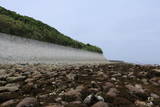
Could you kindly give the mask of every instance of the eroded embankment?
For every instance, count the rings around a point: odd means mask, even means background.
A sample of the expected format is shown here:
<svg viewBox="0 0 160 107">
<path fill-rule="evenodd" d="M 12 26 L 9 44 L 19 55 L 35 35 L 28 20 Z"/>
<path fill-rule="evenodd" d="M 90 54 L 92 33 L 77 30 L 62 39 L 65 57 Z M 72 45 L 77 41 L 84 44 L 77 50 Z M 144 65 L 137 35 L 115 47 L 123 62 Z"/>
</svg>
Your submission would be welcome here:
<svg viewBox="0 0 160 107">
<path fill-rule="evenodd" d="M 0 63 L 106 63 L 106 59 L 105 58 L 102 54 L 90 52 L 72 48 L 66 47 L 48 43 L 38 41 L 34 40 L 26 39 L 18 37 L 0 33 Z"/>
</svg>

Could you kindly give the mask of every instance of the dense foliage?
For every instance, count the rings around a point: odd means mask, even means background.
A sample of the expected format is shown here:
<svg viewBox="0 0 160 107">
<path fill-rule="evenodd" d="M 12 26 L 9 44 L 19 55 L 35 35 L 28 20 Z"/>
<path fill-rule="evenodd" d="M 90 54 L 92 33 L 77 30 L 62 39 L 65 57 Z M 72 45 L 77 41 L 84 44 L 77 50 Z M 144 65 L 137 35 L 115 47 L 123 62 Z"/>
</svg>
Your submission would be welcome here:
<svg viewBox="0 0 160 107">
<path fill-rule="evenodd" d="M 54 28 L 49 26 L 50 25 L 45 24 L 40 21 L 34 19 L 30 17 L 20 15 L 15 12 L 8 10 L 0 6 L 0 32 L 6 33 L 19 36 L 33 39 L 43 41 L 57 44 L 71 47 L 81 49 L 90 51 L 94 52 L 103 53 L 101 49 L 95 46 L 93 46 L 89 44 L 85 44 L 81 42 L 74 40 L 71 38 L 67 36 L 66 36 L 58 31 Z"/>
</svg>

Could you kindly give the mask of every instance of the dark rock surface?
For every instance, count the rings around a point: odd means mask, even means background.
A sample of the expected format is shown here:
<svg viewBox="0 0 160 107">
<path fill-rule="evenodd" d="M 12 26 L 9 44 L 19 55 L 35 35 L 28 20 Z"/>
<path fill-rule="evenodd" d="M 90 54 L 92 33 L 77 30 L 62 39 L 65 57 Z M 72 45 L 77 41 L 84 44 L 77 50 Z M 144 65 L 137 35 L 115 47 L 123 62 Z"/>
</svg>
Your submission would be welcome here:
<svg viewBox="0 0 160 107">
<path fill-rule="evenodd" d="M 116 64 L 78 65 L 58 65 L 32 64 L 24 64 L 0 65 L 0 106 L 5 107 L 21 107 L 25 106 L 34 107 L 160 107 L 160 78 L 159 74 L 160 66 L 142 65 L 136 65 L 130 64 L 118 63 Z M 92 95 L 94 96 L 91 102 L 87 103 L 85 99 L 90 97 Z"/>
</svg>

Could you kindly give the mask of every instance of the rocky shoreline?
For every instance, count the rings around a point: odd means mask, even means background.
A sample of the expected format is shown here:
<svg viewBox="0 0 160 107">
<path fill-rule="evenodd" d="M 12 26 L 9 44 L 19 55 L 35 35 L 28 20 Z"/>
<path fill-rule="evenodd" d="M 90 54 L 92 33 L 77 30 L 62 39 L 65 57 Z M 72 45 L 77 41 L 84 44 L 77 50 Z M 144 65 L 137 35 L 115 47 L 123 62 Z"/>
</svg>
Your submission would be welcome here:
<svg viewBox="0 0 160 107">
<path fill-rule="evenodd" d="M 39 64 L 0 64 L 0 107 L 160 107 L 160 66 L 142 65 L 119 63 L 115 64 L 107 64 L 85 65 L 63 65 Z"/>
</svg>

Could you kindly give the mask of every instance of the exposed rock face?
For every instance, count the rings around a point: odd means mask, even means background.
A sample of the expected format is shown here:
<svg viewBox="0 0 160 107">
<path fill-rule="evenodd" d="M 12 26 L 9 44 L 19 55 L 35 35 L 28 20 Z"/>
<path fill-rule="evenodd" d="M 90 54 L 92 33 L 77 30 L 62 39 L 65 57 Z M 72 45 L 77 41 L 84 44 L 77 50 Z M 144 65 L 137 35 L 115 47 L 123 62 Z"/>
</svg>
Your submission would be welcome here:
<svg viewBox="0 0 160 107">
<path fill-rule="evenodd" d="M 135 106 L 139 107 L 143 106 L 150 107 L 155 107 L 160 105 L 160 92 L 159 94 L 160 86 L 160 78 L 157 70 L 160 69 L 160 66 L 148 66 L 125 64 L 108 64 L 86 65 L 55 65 L 33 64 L 35 65 L 27 64 L 16 64 L 12 65 L 0 65 L 0 82 L 0 106 L 13 107 L 33 106 L 44 107 L 109 107 L 135 107 Z"/>
</svg>

